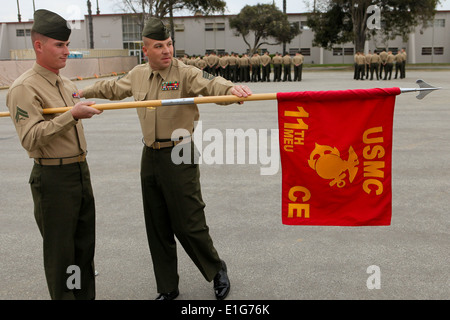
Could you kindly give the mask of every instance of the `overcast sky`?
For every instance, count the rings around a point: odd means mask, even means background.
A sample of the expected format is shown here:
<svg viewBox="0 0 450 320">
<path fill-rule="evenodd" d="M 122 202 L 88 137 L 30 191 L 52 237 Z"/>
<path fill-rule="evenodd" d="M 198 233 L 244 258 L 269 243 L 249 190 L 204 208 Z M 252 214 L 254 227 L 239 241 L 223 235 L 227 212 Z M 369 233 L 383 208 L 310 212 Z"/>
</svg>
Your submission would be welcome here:
<svg viewBox="0 0 450 320">
<path fill-rule="evenodd" d="M 23 0 L 1 0 L 2 7 L 0 10 L 0 22 L 7 22 L 18 21 L 18 14 L 17 1 L 19 2 L 19 5 L 22 21 L 27 21 L 33 18 L 33 1 L 37 9 L 47 9 L 56 12 L 68 20 L 82 20 L 87 13 L 87 0 Z M 237 14 L 246 5 L 255 5 L 258 3 L 273 3 L 273 0 L 225 0 L 228 8 L 226 14 Z M 310 11 L 312 0 L 287 0 L 287 13 L 298 13 Z M 98 0 L 100 11 L 101 14 L 118 13 L 122 12 L 119 5 L 122 0 Z M 442 4 L 438 8 L 438 10 L 450 10 L 450 0 L 441 0 Z M 91 0 L 93 14 L 97 9 L 97 0 Z M 283 0 L 275 0 L 275 3 L 281 11 Z"/>
</svg>

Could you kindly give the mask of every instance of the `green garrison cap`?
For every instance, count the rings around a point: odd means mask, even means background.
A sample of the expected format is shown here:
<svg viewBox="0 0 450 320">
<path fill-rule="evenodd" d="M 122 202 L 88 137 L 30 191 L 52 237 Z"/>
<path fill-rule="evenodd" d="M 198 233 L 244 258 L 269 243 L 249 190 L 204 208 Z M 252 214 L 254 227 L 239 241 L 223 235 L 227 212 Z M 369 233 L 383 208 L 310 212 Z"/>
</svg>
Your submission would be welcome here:
<svg viewBox="0 0 450 320">
<path fill-rule="evenodd" d="M 71 29 L 66 20 L 57 14 L 47 10 L 43 9 L 35 10 L 34 17 L 34 22 L 32 28 L 32 30 L 50 38 L 62 41 L 67 41 L 71 33 Z"/>
<path fill-rule="evenodd" d="M 165 40 L 170 37 L 170 34 L 168 30 L 161 20 L 157 18 L 153 17 L 151 17 L 146 23 L 143 30 L 142 35 L 145 37 L 156 40 Z"/>
</svg>

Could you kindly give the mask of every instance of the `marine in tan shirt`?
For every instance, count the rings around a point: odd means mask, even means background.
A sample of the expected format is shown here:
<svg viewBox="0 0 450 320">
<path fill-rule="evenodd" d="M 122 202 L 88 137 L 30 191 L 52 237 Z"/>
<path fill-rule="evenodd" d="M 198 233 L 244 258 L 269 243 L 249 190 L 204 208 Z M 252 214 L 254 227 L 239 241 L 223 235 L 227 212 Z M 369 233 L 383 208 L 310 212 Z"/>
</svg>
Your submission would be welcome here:
<svg viewBox="0 0 450 320">
<path fill-rule="evenodd" d="M 391 51 L 388 51 L 388 54 L 386 58 L 385 73 L 384 81 L 385 80 L 391 80 L 392 72 L 393 68 L 394 58 L 395 58 Z"/>
<path fill-rule="evenodd" d="M 262 77 L 262 81 L 265 82 L 270 82 L 271 64 L 271 58 L 268 51 L 267 51 L 259 58 L 261 59 Z"/>
<path fill-rule="evenodd" d="M 288 53 L 287 53 L 282 57 L 283 65 L 283 82 L 286 81 L 292 81 L 291 76 L 291 71 L 292 59 Z"/>
<path fill-rule="evenodd" d="M 252 57 L 250 58 L 251 72 L 251 81 L 253 82 L 257 82 L 261 81 L 261 74 L 260 69 L 261 63 L 261 59 L 258 53 L 254 53 Z"/>
<path fill-rule="evenodd" d="M 220 57 L 219 58 L 218 67 L 219 71 L 219 75 L 226 79 L 229 79 L 229 56 L 227 52 Z"/>
<path fill-rule="evenodd" d="M 175 236 L 180 241 L 186 252 L 207 281 L 213 281 L 214 293 L 217 299 L 224 299 L 228 294 L 230 286 L 225 262 L 221 259 L 213 245 L 206 222 L 200 184 L 198 163 L 193 162 L 195 147 L 190 136 L 194 128 L 194 122 L 199 119 L 199 110 L 194 103 L 186 105 L 176 105 L 137 109 L 145 144 L 142 153 L 140 171 L 145 223 L 158 292 L 157 300 L 174 300 L 179 294 L 179 278 L 177 268 L 177 252 L 175 242 Z M 222 95 L 233 94 L 240 97 L 245 97 L 251 94 L 251 90 L 246 86 L 235 85 L 221 77 L 215 77 L 194 67 L 188 66 L 173 58 L 172 40 L 168 31 L 160 19 L 150 17 L 143 30 L 144 52 L 150 63 L 137 66 L 121 79 L 98 82 L 80 92 L 83 96 L 111 99 L 121 99 L 132 96 L 138 101 L 145 100 L 187 98 L 202 95 Z M 173 132 L 183 132 L 181 143 L 184 153 L 190 153 L 187 162 L 175 163 L 172 152 L 177 144 L 179 135 L 172 139 Z"/>
<path fill-rule="evenodd" d="M 373 74 L 375 71 L 376 79 L 379 80 L 379 65 L 381 61 L 381 60 L 378 53 L 376 51 L 372 54 L 370 62 L 370 68 L 371 76 L 370 80 L 373 80 Z"/>
<path fill-rule="evenodd" d="M 231 53 L 231 54 L 228 58 L 229 78 L 230 81 L 235 82 L 239 80 L 239 76 L 238 69 L 239 67 L 238 62 L 239 64 L 238 58 L 236 53 Z"/>
<path fill-rule="evenodd" d="M 384 50 L 379 54 L 380 58 L 379 73 L 380 79 L 382 79 L 382 72 L 384 71 L 386 76 L 386 64 L 388 53 Z"/>
<path fill-rule="evenodd" d="M 302 69 L 304 60 L 304 56 L 299 52 L 298 51 L 292 59 L 292 62 L 294 66 L 294 81 L 302 81 Z"/>
<path fill-rule="evenodd" d="M 283 60 L 280 53 L 277 52 L 273 58 L 272 57 L 272 61 L 274 68 L 274 77 L 273 82 L 277 81 L 277 82 L 281 81 L 281 77 L 282 67 Z"/>
<path fill-rule="evenodd" d="M 250 80 L 250 59 L 249 59 L 247 54 L 245 53 L 238 59 L 239 69 L 239 77 L 241 82 L 249 82 Z"/>
<path fill-rule="evenodd" d="M 60 76 L 36 63 L 34 63 L 33 67 L 20 76 L 11 86 L 7 98 L 7 103 L 9 107 L 13 122 L 19 135 L 19 139 L 31 158 L 39 159 L 44 158 L 62 158 L 75 157 L 86 152 L 86 143 L 81 120 L 76 121 L 70 111 L 60 114 L 43 114 L 43 108 L 55 108 L 67 106 L 73 106 L 80 100 L 77 96 L 77 87 L 67 78 Z"/>
<path fill-rule="evenodd" d="M 69 54 L 68 46 L 71 30 L 64 19 L 51 11 L 42 9 L 35 11 L 31 35 L 34 50 L 36 54 L 36 61 L 32 68 L 16 79 L 8 91 L 7 104 L 21 143 L 34 162 L 29 181 L 34 204 L 34 215 L 43 239 L 43 256 L 46 280 L 50 296 L 53 300 L 95 299 L 95 282 L 93 264 L 95 244 L 95 207 L 89 170 L 86 160 L 86 142 L 81 120 L 102 112 L 89 106 L 94 102 L 79 102 L 75 85 L 68 79 L 59 74 L 60 69 L 64 68 Z M 68 287 L 68 266 L 78 266 L 82 275 L 78 289 Z M 42 110 L 65 106 L 74 106 L 67 112 L 56 114 L 44 114 Z"/>
</svg>

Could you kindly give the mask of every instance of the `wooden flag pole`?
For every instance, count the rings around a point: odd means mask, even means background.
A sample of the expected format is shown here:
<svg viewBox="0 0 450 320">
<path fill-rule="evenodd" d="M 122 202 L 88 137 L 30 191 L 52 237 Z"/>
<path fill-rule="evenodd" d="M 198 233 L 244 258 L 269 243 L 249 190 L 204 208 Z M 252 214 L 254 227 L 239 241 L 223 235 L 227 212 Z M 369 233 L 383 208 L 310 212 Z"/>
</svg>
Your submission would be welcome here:
<svg viewBox="0 0 450 320">
<path fill-rule="evenodd" d="M 127 109 L 128 108 L 155 107 L 177 105 L 179 105 L 213 103 L 232 103 L 249 101 L 272 100 L 277 100 L 277 93 L 264 93 L 262 94 L 253 94 L 245 98 L 241 98 L 233 95 L 215 96 L 210 96 L 189 98 L 158 100 L 139 101 L 99 104 L 92 105 L 92 107 L 101 110 Z M 400 88 L 401 92 L 411 92 L 422 91 L 416 98 L 421 99 L 426 95 L 432 91 L 441 88 L 434 87 L 421 80 L 417 80 L 416 83 L 419 84 L 420 88 Z M 71 109 L 73 107 L 60 107 L 58 108 L 47 108 L 43 109 L 43 114 L 63 113 Z M 10 112 L 0 112 L 0 117 L 10 117 Z"/>
<path fill-rule="evenodd" d="M 151 107 L 155 107 L 175 105 L 200 104 L 211 103 L 233 103 L 243 101 L 272 100 L 276 100 L 276 93 L 265 93 L 263 94 L 253 94 L 246 98 L 242 98 L 232 95 L 216 96 L 212 96 L 189 98 L 158 100 L 137 101 L 129 102 L 124 102 L 101 104 L 95 104 L 90 107 L 100 110 L 109 110 L 133 108 Z M 73 107 L 59 107 L 57 108 L 47 108 L 43 109 L 43 114 L 63 113 L 71 109 Z M 0 117 L 9 117 L 11 113 L 7 112 L 0 112 Z"/>
</svg>

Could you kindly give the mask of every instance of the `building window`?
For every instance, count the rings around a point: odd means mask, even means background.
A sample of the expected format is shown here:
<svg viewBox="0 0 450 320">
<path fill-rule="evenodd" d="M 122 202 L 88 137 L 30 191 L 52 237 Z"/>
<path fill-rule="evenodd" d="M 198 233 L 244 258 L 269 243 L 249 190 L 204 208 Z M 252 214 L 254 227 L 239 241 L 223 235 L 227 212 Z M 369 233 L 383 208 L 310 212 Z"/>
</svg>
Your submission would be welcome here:
<svg viewBox="0 0 450 320">
<path fill-rule="evenodd" d="M 224 31 L 225 29 L 225 23 L 205 23 L 205 31 Z"/>
<path fill-rule="evenodd" d="M 307 23 L 307 21 L 301 21 L 300 24 L 300 29 L 303 30 L 309 30 L 310 28 Z"/>
<path fill-rule="evenodd" d="M 140 26 L 137 22 L 137 18 L 129 15 L 125 15 L 123 16 L 122 17 L 122 23 L 123 41 L 138 41 L 142 39 L 142 35 Z"/>
<path fill-rule="evenodd" d="M 129 41 L 127 42 L 123 42 L 123 47 L 124 49 L 133 50 L 141 50 L 143 45 L 143 42 L 141 41 Z"/>
<path fill-rule="evenodd" d="M 300 52 L 303 56 L 310 56 L 311 54 L 311 49 L 309 48 L 302 48 L 301 47 Z"/>
<path fill-rule="evenodd" d="M 31 36 L 31 29 L 17 29 L 16 32 L 16 36 L 18 37 L 22 37 L 26 35 L 27 36 Z"/>
<path fill-rule="evenodd" d="M 431 55 L 432 53 L 432 47 L 422 47 L 422 55 Z"/>
<path fill-rule="evenodd" d="M 343 52 L 342 53 L 342 48 L 333 48 L 332 50 L 333 56 L 342 56 Z"/>
<path fill-rule="evenodd" d="M 354 54 L 354 49 L 353 47 L 351 48 L 344 48 L 344 55 L 349 56 L 353 56 Z"/>
<path fill-rule="evenodd" d="M 184 24 L 175 24 L 174 26 L 175 32 L 184 32 L 185 28 Z"/>
<path fill-rule="evenodd" d="M 434 50 L 434 54 L 437 55 L 443 55 L 444 53 L 444 47 L 435 47 L 433 48 Z"/>
<path fill-rule="evenodd" d="M 435 19 L 434 22 L 434 26 L 437 27 L 445 27 L 445 19 Z"/>
<path fill-rule="evenodd" d="M 289 55 L 293 56 L 294 55 L 298 52 L 299 52 L 299 48 L 290 48 L 289 51 Z"/>
<path fill-rule="evenodd" d="M 432 21 L 428 21 L 424 23 L 424 28 L 432 28 L 434 24 L 434 28 L 435 27 L 445 27 L 445 19 L 435 19 Z M 434 20 L 434 23 L 433 22 Z"/>
<path fill-rule="evenodd" d="M 393 46 L 392 48 L 388 48 L 388 51 L 391 51 L 393 55 L 396 55 L 398 52 L 398 48 L 396 47 L 394 48 Z"/>
</svg>

